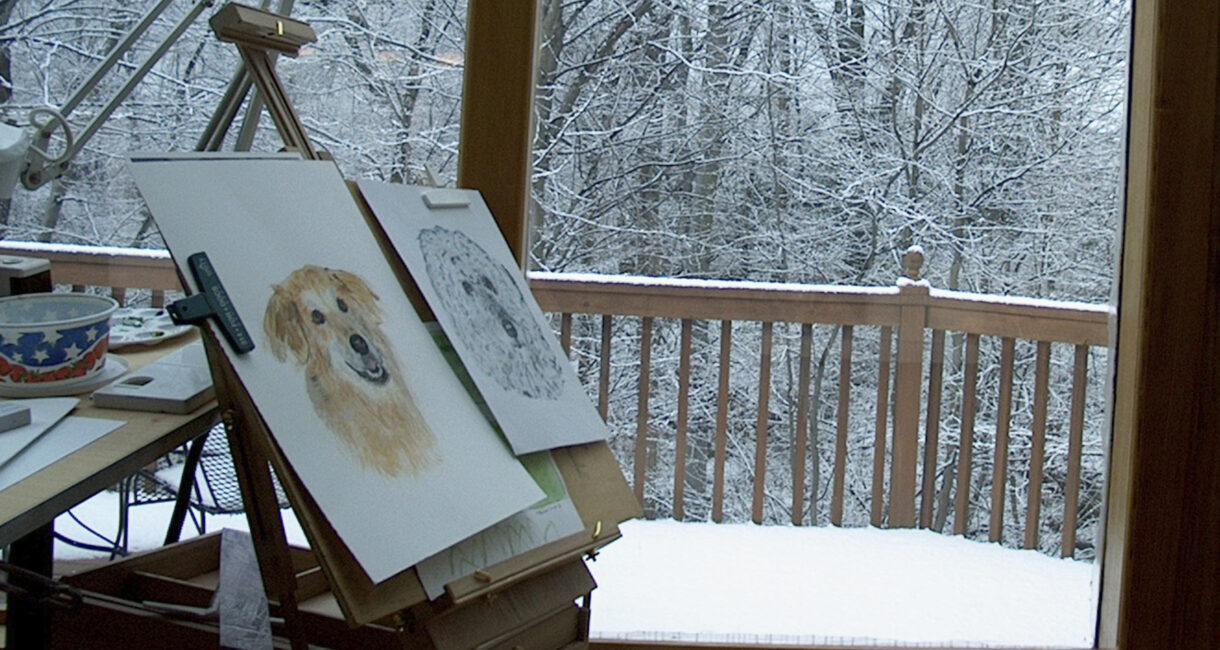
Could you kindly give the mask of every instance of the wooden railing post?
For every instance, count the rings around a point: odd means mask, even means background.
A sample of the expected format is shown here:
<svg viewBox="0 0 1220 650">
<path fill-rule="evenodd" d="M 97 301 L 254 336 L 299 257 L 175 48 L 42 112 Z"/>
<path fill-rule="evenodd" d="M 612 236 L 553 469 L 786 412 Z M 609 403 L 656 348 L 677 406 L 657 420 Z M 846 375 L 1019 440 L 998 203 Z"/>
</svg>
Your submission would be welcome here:
<svg viewBox="0 0 1220 650">
<path fill-rule="evenodd" d="M 901 306 L 901 314 L 898 329 L 897 367 L 895 381 L 893 431 L 890 482 L 890 495 L 888 525 L 892 527 L 915 527 L 915 498 L 922 375 L 924 332 L 927 322 L 929 286 L 919 278 L 923 259 L 923 250 L 913 245 L 903 256 L 905 274 L 898 283 Z"/>
</svg>

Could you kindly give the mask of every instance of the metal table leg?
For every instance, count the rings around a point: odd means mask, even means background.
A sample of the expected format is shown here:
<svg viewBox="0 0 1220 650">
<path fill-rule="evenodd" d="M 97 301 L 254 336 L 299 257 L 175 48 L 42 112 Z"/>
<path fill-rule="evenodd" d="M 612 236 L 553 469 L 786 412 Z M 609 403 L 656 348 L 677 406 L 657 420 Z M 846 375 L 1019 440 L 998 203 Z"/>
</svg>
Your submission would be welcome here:
<svg viewBox="0 0 1220 650">
<path fill-rule="evenodd" d="M 46 584 L 17 575 L 10 575 L 8 579 L 10 584 L 21 589 L 22 593 L 9 593 L 7 607 L 6 648 L 22 650 L 50 649 L 51 618 L 49 614 L 39 603 L 40 598 L 45 595 Z M 50 578 L 52 574 L 54 528 L 51 522 L 12 543 L 9 548 L 9 563 Z"/>
</svg>

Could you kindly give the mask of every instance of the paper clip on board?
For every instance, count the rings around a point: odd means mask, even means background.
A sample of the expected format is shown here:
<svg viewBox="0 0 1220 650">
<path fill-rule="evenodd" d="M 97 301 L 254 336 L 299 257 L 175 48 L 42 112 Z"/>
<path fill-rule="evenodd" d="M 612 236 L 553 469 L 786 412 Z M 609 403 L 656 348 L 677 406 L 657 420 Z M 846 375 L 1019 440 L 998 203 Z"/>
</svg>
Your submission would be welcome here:
<svg viewBox="0 0 1220 650">
<path fill-rule="evenodd" d="M 198 287 L 199 293 L 167 305 L 167 309 L 174 323 L 182 325 L 197 325 L 210 318 L 214 318 L 225 338 L 238 354 L 249 353 L 255 346 L 206 253 L 198 252 L 188 257 L 188 265 Z"/>
</svg>

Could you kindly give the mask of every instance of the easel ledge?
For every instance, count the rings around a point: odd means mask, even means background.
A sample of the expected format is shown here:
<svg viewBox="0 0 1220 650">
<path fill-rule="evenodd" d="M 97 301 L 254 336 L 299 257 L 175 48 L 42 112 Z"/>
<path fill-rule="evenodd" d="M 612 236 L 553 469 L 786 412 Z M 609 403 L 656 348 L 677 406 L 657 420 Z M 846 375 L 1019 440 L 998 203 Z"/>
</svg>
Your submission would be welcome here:
<svg viewBox="0 0 1220 650">
<path fill-rule="evenodd" d="M 579 558 L 503 589 L 460 608 L 428 603 L 417 607 L 396 622 L 374 623 L 353 629 L 347 625 L 311 551 L 290 546 L 299 603 L 294 618 L 297 633 L 315 647 L 359 650 L 417 648 L 457 649 L 507 647 L 556 648 L 586 641 L 589 608 L 573 603 L 596 586 Z M 190 617 L 189 609 L 207 610 L 218 584 L 221 537 L 219 531 L 61 579 L 80 598 L 69 608 L 54 608 L 54 648 L 129 648 L 134 638 L 172 639 L 175 648 L 215 649 L 219 644 L 219 625 L 217 619 Z M 288 647 L 293 633 L 282 604 L 272 598 L 271 615 L 276 647 Z M 151 612 L 145 602 L 172 603 L 184 608 L 182 617 Z"/>
</svg>

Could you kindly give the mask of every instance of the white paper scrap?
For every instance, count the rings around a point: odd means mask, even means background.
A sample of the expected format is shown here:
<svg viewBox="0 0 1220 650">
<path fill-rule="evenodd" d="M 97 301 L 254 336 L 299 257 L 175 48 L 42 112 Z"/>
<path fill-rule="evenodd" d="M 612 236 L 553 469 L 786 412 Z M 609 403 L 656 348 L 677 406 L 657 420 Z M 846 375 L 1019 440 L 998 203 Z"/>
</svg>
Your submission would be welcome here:
<svg viewBox="0 0 1220 650">
<path fill-rule="evenodd" d="M 71 411 L 79 402 L 79 398 L 69 397 L 59 397 L 17 400 L 11 400 L 5 403 L 17 403 L 30 408 L 30 423 L 0 434 L 0 468 L 4 467 L 24 449 Z"/>
<path fill-rule="evenodd" d="M 0 468 L 0 491 L 8 487 L 84 447 L 124 425 L 123 421 L 75 416 L 67 416 Z"/>
</svg>

